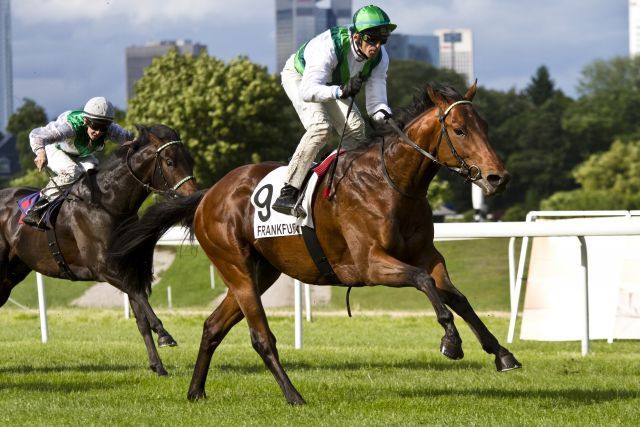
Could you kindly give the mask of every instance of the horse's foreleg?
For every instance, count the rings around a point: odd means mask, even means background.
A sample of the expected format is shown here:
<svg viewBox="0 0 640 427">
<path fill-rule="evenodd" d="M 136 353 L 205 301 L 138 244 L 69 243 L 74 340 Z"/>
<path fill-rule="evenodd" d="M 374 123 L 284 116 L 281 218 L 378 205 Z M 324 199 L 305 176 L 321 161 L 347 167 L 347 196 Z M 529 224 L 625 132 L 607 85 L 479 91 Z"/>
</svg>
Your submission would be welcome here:
<svg viewBox="0 0 640 427">
<path fill-rule="evenodd" d="M 188 400 L 197 400 L 201 398 L 206 398 L 205 385 L 212 357 L 214 352 L 231 328 L 240 321 L 244 317 L 231 291 L 228 291 L 223 301 L 214 311 L 204 323 L 202 338 L 195 365 L 191 383 L 187 395 Z"/>
<path fill-rule="evenodd" d="M 164 367 L 154 343 L 153 337 L 151 333 L 151 328 L 144 311 L 140 304 L 134 298 L 130 298 L 130 303 L 136 319 L 137 326 L 142 336 L 148 353 L 149 363 L 149 367 L 160 376 L 166 376 L 169 374 Z"/>
<path fill-rule="evenodd" d="M 406 264 L 382 252 L 378 252 L 369 262 L 368 280 L 373 284 L 378 284 L 393 287 L 401 287 L 412 286 L 424 293 L 429 299 L 436 313 L 437 319 L 446 333 L 441 340 L 441 353 L 447 357 L 455 360 L 463 358 L 462 341 L 456 328 L 454 322 L 453 314 L 444 304 L 436 288 L 434 279 L 426 270 Z"/>
<path fill-rule="evenodd" d="M 439 293 L 444 302 L 455 311 L 458 315 L 464 319 L 479 341 L 482 347 L 486 352 L 495 356 L 495 363 L 498 371 L 506 371 L 519 368 L 522 366 L 509 351 L 500 345 L 497 339 L 488 329 L 478 316 L 465 296 L 452 284 L 445 266 L 444 258 L 439 253 L 431 273 L 436 281 Z"/>
</svg>

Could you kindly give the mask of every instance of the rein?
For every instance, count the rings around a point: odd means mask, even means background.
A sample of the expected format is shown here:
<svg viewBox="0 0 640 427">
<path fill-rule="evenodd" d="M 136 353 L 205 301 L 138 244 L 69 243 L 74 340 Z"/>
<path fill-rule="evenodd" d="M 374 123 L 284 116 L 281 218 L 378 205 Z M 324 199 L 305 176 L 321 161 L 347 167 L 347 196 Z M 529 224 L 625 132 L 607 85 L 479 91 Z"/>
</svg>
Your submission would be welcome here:
<svg viewBox="0 0 640 427">
<path fill-rule="evenodd" d="M 180 180 L 172 188 L 169 184 L 163 172 L 162 167 L 160 167 L 160 153 L 169 146 L 176 144 L 183 144 L 180 140 L 171 141 L 164 144 L 157 149 L 155 153 L 155 165 L 154 170 L 158 168 L 167 190 L 160 190 L 155 188 L 139 179 L 131 167 L 129 160 L 131 151 L 131 147 L 128 147 L 126 158 L 126 164 L 129 172 L 137 182 L 141 184 L 146 191 L 160 194 L 173 193 L 182 185 L 190 180 L 196 178 L 192 175 L 189 175 Z"/>
<path fill-rule="evenodd" d="M 466 182 L 473 182 L 481 178 L 481 171 L 476 165 L 468 165 L 457 152 L 450 138 L 445 121 L 447 116 L 455 106 L 462 104 L 473 104 L 469 100 L 461 100 L 455 102 L 448 106 L 444 113 L 439 112 L 439 120 L 441 128 L 437 143 L 434 150 L 436 155 L 430 153 L 419 146 L 408 137 L 399 127 L 393 119 L 389 119 L 387 122 L 397 134 L 400 139 L 422 155 L 438 165 L 443 166 L 452 171 L 464 177 Z M 458 167 L 448 165 L 440 161 L 437 157 L 437 153 L 443 138 L 446 142 L 451 152 L 459 163 Z M 392 181 L 385 164 L 384 157 L 384 138 L 381 145 L 381 160 L 385 178 L 388 182 L 396 191 L 409 198 L 416 198 L 423 197 L 424 195 L 413 196 L 404 192 Z"/>
</svg>

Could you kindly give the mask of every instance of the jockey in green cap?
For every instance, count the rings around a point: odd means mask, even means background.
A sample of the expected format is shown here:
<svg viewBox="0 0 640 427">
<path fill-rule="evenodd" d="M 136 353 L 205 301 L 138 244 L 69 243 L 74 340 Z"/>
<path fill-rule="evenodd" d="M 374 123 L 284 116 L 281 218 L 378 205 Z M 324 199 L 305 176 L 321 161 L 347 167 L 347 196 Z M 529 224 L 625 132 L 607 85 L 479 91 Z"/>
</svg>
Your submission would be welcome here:
<svg viewBox="0 0 640 427">
<path fill-rule="evenodd" d="M 365 123 L 357 107 L 353 105 L 351 113 L 347 118 L 350 101 L 364 85 L 365 90 L 367 114 L 375 121 L 383 121 L 392 114 L 387 102 L 386 79 L 389 59 L 384 46 L 390 34 L 396 27 L 385 12 L 377 6 L 370 5 L 361 8 L 354 14 L 352 25 L 348 27 L 333 27 L 318 35 L 302 46 L 287 61 L 281 74 L 283 86 L 306 130 L 289 164 L 285 179 L 285 184 L 273 205 L 273 209 L 281 213 L 298 216 L 299 212 L 293 212 L 305 176 L 312 162 L 322 147 L 326 145 L 333 127 L 340 134 L 344 128 L 345 149 L 355 148 L 365 141 Z"/>
</svg>

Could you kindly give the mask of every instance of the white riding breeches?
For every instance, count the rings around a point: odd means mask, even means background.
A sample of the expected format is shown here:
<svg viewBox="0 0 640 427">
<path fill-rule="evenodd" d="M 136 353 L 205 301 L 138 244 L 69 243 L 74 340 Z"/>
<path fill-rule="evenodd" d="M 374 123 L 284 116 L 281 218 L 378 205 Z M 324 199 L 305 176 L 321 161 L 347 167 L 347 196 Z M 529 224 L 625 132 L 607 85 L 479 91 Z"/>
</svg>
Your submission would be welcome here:
<svg viewBox="0 0 640 427">
<path fill-rule="evenodd" d="M 331 127 L 340 135 L 345 128 L 342 147 L 344 149 L 353 149 L 366 142 L 365 129 L 365 123 L 356 105 L 354 104 L 345 127 L 345 122 L 349 105 L 350 99 L 343 100 L 339 99 L 321 103 L 303 101 L 300 89 L 302 77 L 294 68 L 285 67 L 281 74 L 283 88 L 291 101 L 306 131 L 297 147 L 289 164 L 285 179 L 286 183 L 300 190 L 308 169 L 320 150 L 325 146 L 331 135 Z"/>
<path fill-rule="evenodd" d="M 70 184 L 79 179 L 87 170 L 96 168 L 98 161 L 93 155 L 82 157 L 70 155 L 57 147 L 57 144 L 50 144 L 45 146 L 45 151 L 47 158 L 47 165 L 50 170 L 56 174 L 42 190 L 42 194 L 50 200 L 57 196 L 61 188 Z"/>
</svg>

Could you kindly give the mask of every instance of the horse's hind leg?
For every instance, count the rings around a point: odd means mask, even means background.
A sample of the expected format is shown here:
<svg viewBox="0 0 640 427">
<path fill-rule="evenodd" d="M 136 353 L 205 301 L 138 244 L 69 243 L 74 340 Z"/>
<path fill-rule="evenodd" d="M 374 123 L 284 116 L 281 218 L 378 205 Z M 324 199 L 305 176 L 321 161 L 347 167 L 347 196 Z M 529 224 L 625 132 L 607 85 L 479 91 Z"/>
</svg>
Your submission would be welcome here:
<svg viewBox="0 0 640 427">
<path fill-rule="evenodd" d="M 443 301 L 464 319 L 478 339 L 482 347 L 486 352 L 495 356 L 495 364 L 498 371 L 507 371 L 519 368 L 522 366 L 508 350 L 500 345 L 497 339 L 488 329 L 473 309 L 465 296 L 452 284 L 445 266 L 444 258 L 436 250 L 437 256 L 432 271 L 432 275 L 436 281 L 439 293 Z"/>
<path fill-rule="evenodd" d="M 158 347 L 176 346 L 177 343 L 164 327 L 162 323 L 153 310 L 146 295 L 129 294 L 130 300 L 135 301 L 140 305 L 141 311 L 145 316 L 152 330 L 158 334 Z"/>
<path fill-rule="evenodd" d="M 223 303 L 216 311 L 208 321 L 210 328 L 206 324 L 191 385 L 189 390 L 188 399 L 194 399 L 204 396 L 204 382 L 214 349 L 231 327 L 241 319 L 236 307 L 240 308 L 248 323 L 252 345 L 272 374 L 280 387 L 288 403 L 293 404 L 305 404 L 304 400 L 292 384 L 280 362 L 276 346 L 276 340 L 269 327 L 260 296 L 277 279 L 278 273 L 275 269 L 254 253 L 251 272 L 245 269 L 246 262 L 228 263 L 217 262 L 217 266 L 230 291 Z M 231 294 L 235 299 L 235 304 L 231 299 Z"/>
<path fill-rule="evenodd" d="M 169 374 L 164 367 L 154 343 L 153 337 L 151 333 L 151 327 L 144 310 L 140 304 L 134 298 L 130 298 L 130 303 L 136 319 L 137 326 L 143 338 L 148 354 L 150 369 L 160 376 L 166 376 Z"/>
<path fill-rule="evenodd" d="M 13 288 L 27 276 L 31 270 L 23 261 L 16 257 L 9 259 L 7 255 L 7 250 L 3 250 L 4 242 L 0 246 L 0 308 L 5 304 L 9 297 Z"/>
<path fill-rule="evenodd" d="M 195 365 L 191 383 L 187 395 L 188 400 L 196 400 L 202 398 L 206 398 L 205 385 L 213 353 L 233 326 L 245 317 L 244 316 L 232 292 L 228 291 L 222 302 L 207 319 L 204 324 L 202 338 Z"/>
</svg>

